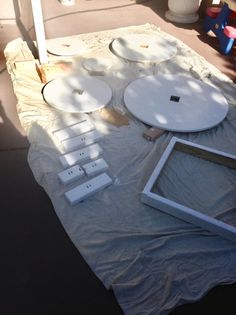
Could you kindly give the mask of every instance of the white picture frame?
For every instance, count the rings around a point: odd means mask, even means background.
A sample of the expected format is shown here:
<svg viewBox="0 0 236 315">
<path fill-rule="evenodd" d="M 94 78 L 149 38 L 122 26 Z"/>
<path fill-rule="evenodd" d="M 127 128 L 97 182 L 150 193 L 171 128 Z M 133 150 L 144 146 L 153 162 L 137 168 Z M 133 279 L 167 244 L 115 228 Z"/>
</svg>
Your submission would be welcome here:
<svg viewBox="0 0 236 315">
<path fill-rule="evenodd" d="M 174 137 L 173 136 L 169 143 L 144 188 L 141 195 L 141 200 L 143 203 L 158 209 L 183 220 L 199 226 L 203 228 L 230 240 L 236 242 L 236 227 L 191 208 L 185 206 L 176 202 L 166 198 L 153 191 L 154 184 L 156 183 L 171 154 L 176 149 L 195 156 L 232 168 L 236 169 L 236 156 L 201 145 Z"/>
</svg>

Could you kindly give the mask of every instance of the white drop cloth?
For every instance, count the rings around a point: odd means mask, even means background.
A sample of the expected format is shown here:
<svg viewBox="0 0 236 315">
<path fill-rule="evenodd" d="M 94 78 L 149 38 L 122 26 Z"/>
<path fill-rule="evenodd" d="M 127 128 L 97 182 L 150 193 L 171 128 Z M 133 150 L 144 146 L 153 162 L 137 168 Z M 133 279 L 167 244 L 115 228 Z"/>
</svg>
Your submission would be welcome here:
<svg viewBox="0 0 236 315">
<path fill-rule="evenodd" d="M 12 41 L 5 49 L 8 67 L 18 101 L 17 109 L 22 125 L 26 130 L 31 144 L 28 157 L 29 164 L 37 181 L 45 190 L 52 201 L 54 208 L 66 231 L 91 268 L 107 288 L 113 288 L 118 301 L 126 315 L 164 315 L 178 305 L 187 302 L 198 300 L 211 288 L 221 283 L 231 283 L 236 281 L 236 244 L 218 236 L 144 205 L 140 201 L 140 194 L 168 142 L 173 135 L 236 155 L 236 87 L 230 80 L 184 44 L 176 40 L 178 51 L 177 56 L 158 65 L 134 63 L 122 60 L 113 55 L 109 50 L 111 40 L 123 34 L 132 33 L 146 33 L 173 39 L 170 35 L 164 33 L 155 26 L 147 24 L 139 26 L 88 34 L 82 34 L 78 37 L 86 42 L 90 50 L 74 60 L 78 73 L 87 73 L 80 65 L 84 57 L 102 56 L 111 59 L 112 67 L 100 79 L 106 81 L 113 89 L 113 99 L 111 105 L 125 112 L 123 97 L 124 89 L 131 80 L 144 75 L 164 73 L 186 73 L 220 88 L 229 102 L 230 110 L 225 120 L 215 128 L 203 132 L 188 134 L 180 134 L 165 132 L 155 143 L 147 142 L 142 136 L 145 125 L 131 117 L 129 126 L 115 127 L 103 121 L 98 113 L 88 114 L 68 114 L 55 110 L 44 102 L 41 92 L 43 85 L 39 80 L 35 71 L 15 71 L 12 64 L 16 60 L 33 59 L 24 42 L 20 40 Z M 53 137 L 52 132 L 72 122 L 78 121 L 82 117 L 91 120 L 104 137 L 100 144 L 104 151 L 103 156 L 109 164 L 109 173 L 114 181 L 113 185 L 76 206 L 70 207 L 64 197 L 64 193 L 67 189 L 58 182 L 57 173 L 62 169 L 58 158 L 62 149 L 59 143 Z M 227 206 L 235 205 L 235 189 L 236 177 L 234 171 L 230 175 L 226 173 L 221 174 L 229 186 L 215 185 L 218 190 L 213 195 L 208 186 L 207 173 L 201 183 L 204 194 L 202 203 L 207 205 L 209 199 L 211 206 L 220 205 L 217 210 L 221 211 L 225 201 Z M 193 178 L 186 176 L 185 181 L 178 184 L 178 178 L 173 177 L 173 186 L 183 192 L 184 198 Z M 198 195 L 192 192 L 191 197 L 192 208 L 198 203 Z M 177 168 L 181 168 L 181 163 L 176 163 Z M 168 193 L 168 182 L 164 188 Z"/>
</svg>

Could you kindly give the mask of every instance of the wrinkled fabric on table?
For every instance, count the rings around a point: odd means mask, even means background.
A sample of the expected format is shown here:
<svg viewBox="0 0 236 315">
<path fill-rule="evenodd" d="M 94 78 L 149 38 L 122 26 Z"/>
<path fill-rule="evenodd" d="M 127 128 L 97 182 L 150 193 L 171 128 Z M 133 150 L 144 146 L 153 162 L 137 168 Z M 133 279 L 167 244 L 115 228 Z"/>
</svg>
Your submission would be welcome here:
<svg viewBox="0 0 236 315">
<path fill-rule="evenodd" d="M 109 58 L 112 63 L 112 67 L 99 77 L 112 87 L 113 97 L 109 106 L 117 109 L 123 113 L 127 112 L 123 100 L 123 93 L 129 82 L 141 76 L 168 73 L 178 74 L 185 73 L 220 88 L 229 102 L 229 111 L 225 120 L 216 127 L 206 131 L 195 133 L 177 133 L 165 132 L 155 143 L 146 141 L 141 135 L 148 127 L 128 114 L 130 125 L 117 127 L 103 120 L 98 112 L 87 114 L 70 114 L 56 110 L 45 103 L 41 91 L 43 87 L 35 71 L 26 71 L 14 69 L 14 61 L 34 59 L 25 42 L 19 39 L 9 43 L 5 50 L 8 69 L 18 101 L 17 108 L 18 114 L 30 142 L 28 161 L 36 180 L 46 191 L 65 230 L 90 267 L 107 288 L 112 288 L 120 305 L 126 315 L 141 314 L 165 315 L 178 305 L 199 299 L 210 289 L 219 284 L 236 282 L 236 244 L 201 228 L 185 222 L 141 203 L 140 195 L 151 173 L 173 135 L 236 155 L 236 89 L 232 81 L 183 43 L 162 31 L 154 25 L 144 25 L 86 34 L 77 35 L 88 45 L 88 51 L 73 58 L 73 63 L 78 74 L 87 74 L 81 65 L 83 58 L 98 56 Z M 63 151 L 62 145 L 53 137 L 53 131 L 83 119 L 90 120 L 103 135 L 100 145 L 103 149 L 103 156 L 109 165 L 109 172 L 114 184 L 72 208 L 63 195 L 69 189 L 60 183 L 56 174 L 62 169 L 58 158 Z M 214 185 L 214 191 L 210 188 L 207 174 L 199 174 L 197 166 L 193 167 L 191 176 L 185 176 L 185 181 L 178 181 L 178 173 L 185 172 L 185 163 L 177 156 L 169 181 L 164 181 L 162 189 L 168 194 L 169 190 L 174 188 L 183 199 L 187 196 L 192 207 L 205 207 L 216 215 L 224 216 L 224 211 L 236 205 L 235 192 L 236 174 L 234 170 L 223 169 L 219 172 L 216 164 L 209 170 L 212 176 L 217 171 L 217 183 L 222 180 L 223 184 Z M 137 63 L 118 58 L 110 51 L 109 46 L 112 40 L 127 33 L 150 34 L 174 40 L 177 46 L 177 53 L 175 57 L 159 64 Z M 192 175 L 196 176 L 202 186 L 193 185 Z M 50 56 L 51 60 L 59 57 Z"/>
</svg>

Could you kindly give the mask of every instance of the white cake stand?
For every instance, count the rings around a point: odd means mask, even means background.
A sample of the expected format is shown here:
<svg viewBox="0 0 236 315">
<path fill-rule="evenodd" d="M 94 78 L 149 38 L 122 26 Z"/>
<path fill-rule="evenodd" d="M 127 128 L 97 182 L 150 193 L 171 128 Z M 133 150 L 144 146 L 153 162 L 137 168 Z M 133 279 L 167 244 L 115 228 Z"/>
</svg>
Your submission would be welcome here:
<svg viewBox="0 0 236 315">
<path fill-rule="evenodd" d="M 118 56 L 131 61 L 140 62 L 152 62 L 159 63 L 163 61 L 172 58 L 176 54 L 177 50 L 175 40 L 171 41 L 157 35 L 158 36 L 143 34 L 129 34 L 123 36 L 116 39 L 112 42 L 112 49 L 114 53 Z"/>
<path fill-rule="evenodd" d="M 81 40 L 76 37 L 61 37 L 63 38 L 58 38 L 47 40 L 47 49 L 49 53 L 60 56 L 72 56 L 83 53 L 87 50 L 87 47 L 85 43 Z"/>
<path fill-rule="evenodd" d="M 143 122 L 151 126 L 171 131 L 182 132 L 193 132 L 205 130 L 215 126 L 221 122 L 226 117 L 228 110 L 228 104 L 225 98 L 222 94 L 219 89 L 185 75 L 178 75 L 166 74 L 168 75 L 148 76 L 137 79 L 129 84 L 124 93 L 124 102 L 129 111 L 137 118 Z"/>
<path fill-rule="evenodd" d="M 93 77 L 70 75 L 72 76 L 66 76 L 53 80 L 46 84 L 43 90 L 43 95 L 46 102 L 53 107 L 57 109 L 62 110 L 66 112 L 77 113 L 83 113 L 92 112 L 100 109 L 106 106 L 110 101 L 112 97 L 112 91 L 108 84 L 103 81 Z"/>
</svg>

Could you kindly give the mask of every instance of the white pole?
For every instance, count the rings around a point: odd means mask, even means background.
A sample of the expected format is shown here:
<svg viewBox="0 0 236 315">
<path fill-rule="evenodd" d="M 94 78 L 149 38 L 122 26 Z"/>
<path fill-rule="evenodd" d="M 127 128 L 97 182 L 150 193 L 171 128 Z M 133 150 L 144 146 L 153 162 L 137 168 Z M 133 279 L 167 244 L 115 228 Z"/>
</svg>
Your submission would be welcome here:
<svg viewBox="0 0 236 315">
<path fill-rule="evenodd" d="M 31 0 L 31 2 L 33 17 L 35 29 L 37 45 L 38 50 L 39 58 L 40 63 L 43 64 L 48 63 L 48 58 L 47 53 L 46 42 L 44 26 L 42 11 L 41 2 L 40 0 Z"/>
</svg>

